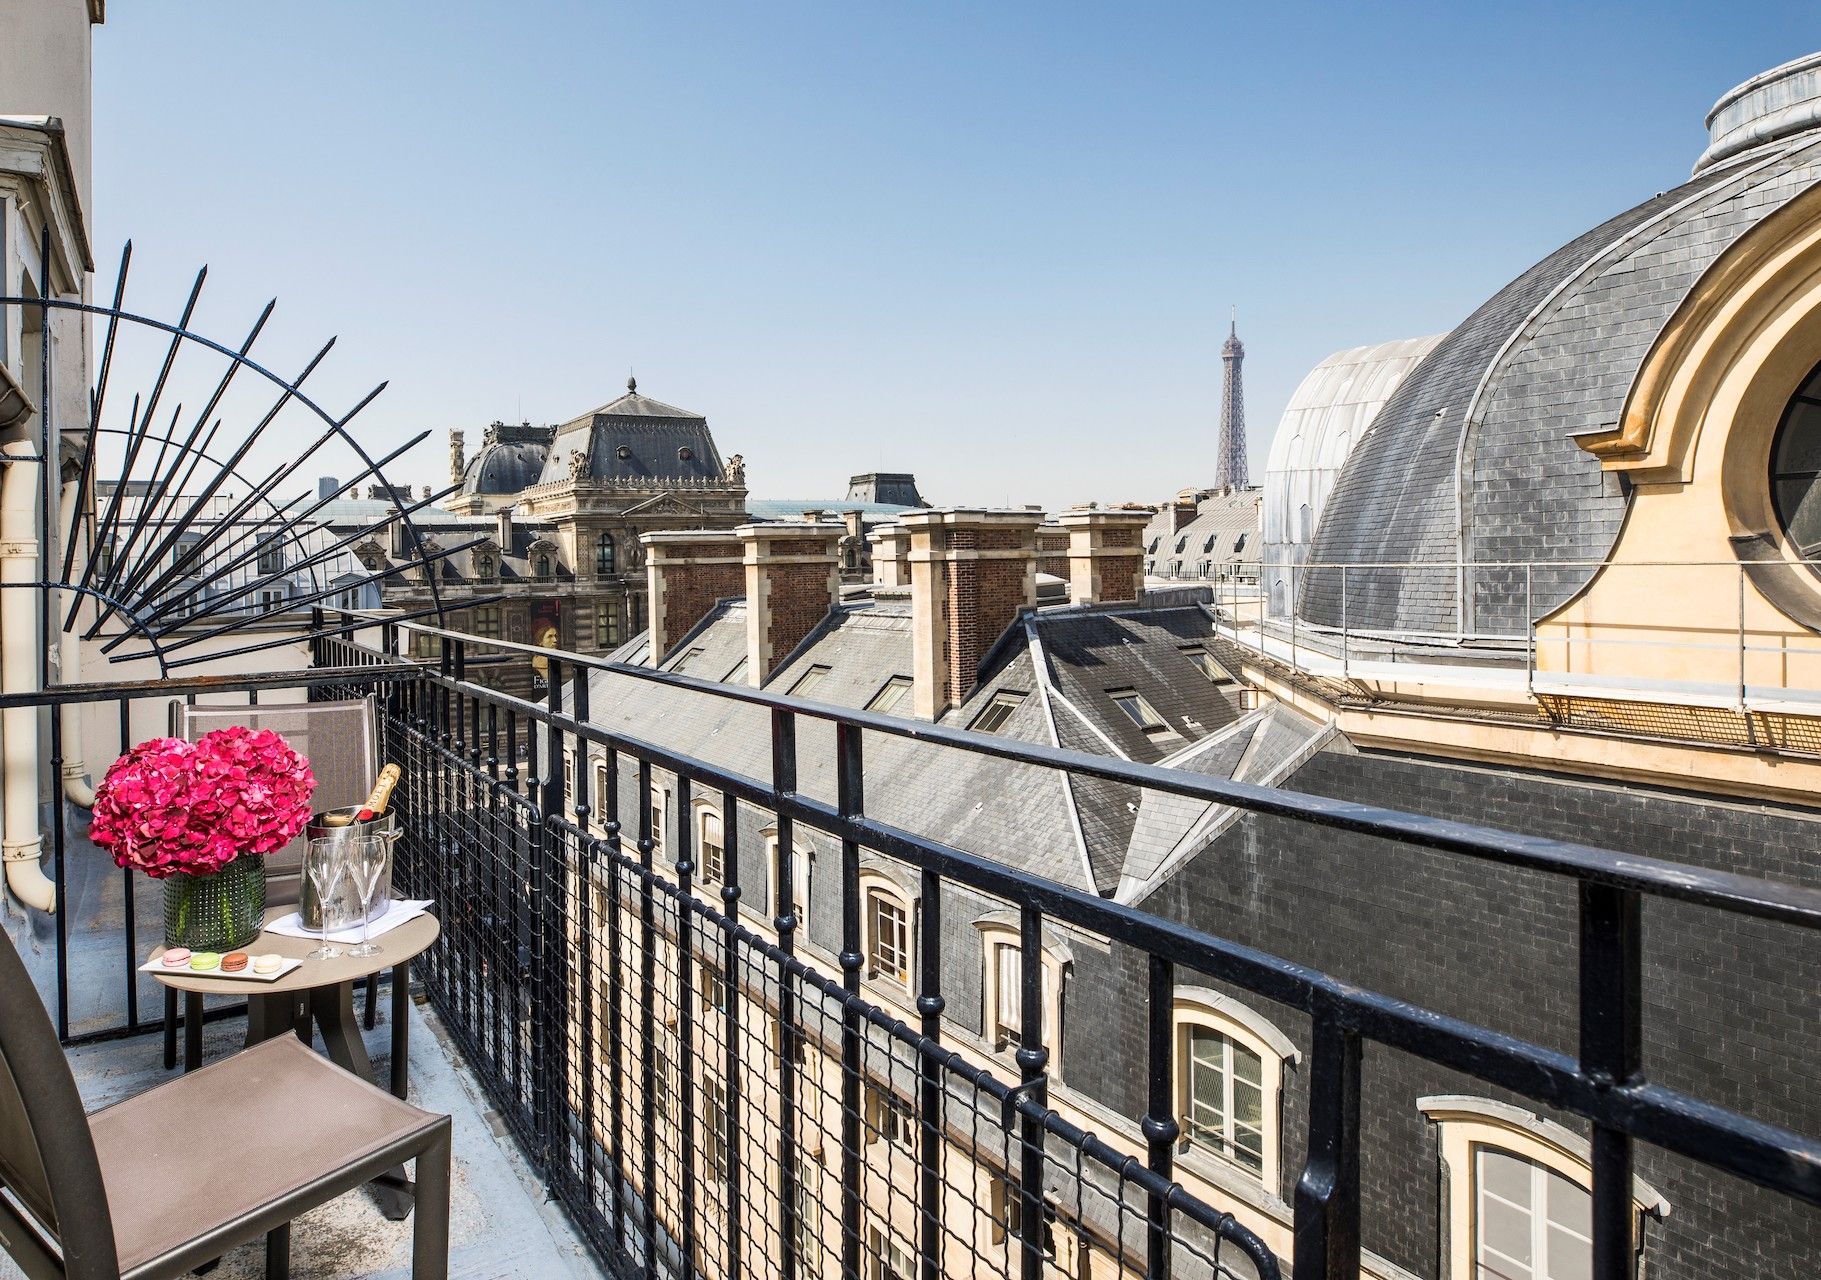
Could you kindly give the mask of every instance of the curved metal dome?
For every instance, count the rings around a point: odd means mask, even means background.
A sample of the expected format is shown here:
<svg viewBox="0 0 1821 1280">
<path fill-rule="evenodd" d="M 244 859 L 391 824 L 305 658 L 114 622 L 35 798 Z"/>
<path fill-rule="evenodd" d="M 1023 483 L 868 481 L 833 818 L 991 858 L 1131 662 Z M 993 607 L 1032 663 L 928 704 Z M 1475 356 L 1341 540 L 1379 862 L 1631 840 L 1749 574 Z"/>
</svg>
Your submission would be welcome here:
<svg viewBox="0 0 1821 1280">
<path fill-rule="evenodd" d="M 1288 610 L 1290 566 L 1304 561 L 1328 495 L 1347 458 L 1400 383 L 1442 339 L 1443 334 L 1348 348 L 1326 357 L 1306 375 L 1288 402 L 1272 439 L 1262 495 L 1262 553 L 1272 613 L 1282 615 Z"/>
<path fill-rule="evenodd" d="M 464 495 L 512 495 L 537 483 L 549 449 L 549 434 L 547 428 L 543 443 L 532 441 L 511 442 L 500 440 L 487 442 L 468 463 L 463 472 L 461 490 Z"/>
<path fill-rule="evenodd" d="M 1423 567 L 1346 570 L 1346 625 L 1356 629 L 1457 637 L 1522 635 L 1526 610 L 1538 617 L 1576 592 L 1613 545 L 1628 503 L 1616 479 L 1574 439 L 1616 423 L 1637 371 L 1683 298 L 1726 248 L 1770 213 L 1821 180 L 1821 130 L 1811 129 L 1717 166 L 1595 227 L 1524 272 L 1447 335 L 1397 389 L 1345 462 L 1317 526 L 1309 561 L 1364 565 L 1413 562 Z M 1311 570 L 1298 585 L 1297 612 L 1311 623 L 1339 627 L 1343 623 L 1341 570 Z M 1534 565 L 1527 598 L 1525 562 Z"/>
</svg>

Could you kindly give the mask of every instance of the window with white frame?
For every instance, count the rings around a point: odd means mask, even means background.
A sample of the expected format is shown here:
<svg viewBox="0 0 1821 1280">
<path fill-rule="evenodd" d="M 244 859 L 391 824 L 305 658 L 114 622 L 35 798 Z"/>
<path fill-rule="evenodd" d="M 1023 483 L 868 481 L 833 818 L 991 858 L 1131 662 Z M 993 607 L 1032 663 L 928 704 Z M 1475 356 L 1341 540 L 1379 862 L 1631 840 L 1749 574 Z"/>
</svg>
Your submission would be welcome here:
<svg viewBox="0 0 1821 1280">
<path fill-rule="evenodd" d="M 1509 1104 L 1461 1094 L 1421 1098 L 1418 1109 L 1439 1128 L 1437 1150 L 1444 1169 L 1442 1209 L 1447 1266 L 1453 1275 L 1471 1280 L 1584 1280 L 1592 1275 L 1590 1143 L 1570 1129 Z M 1633 1257 L 1641 1258 L 1647 1222 L 1666 1215 L 1670 1207 L 1648 1183 L 1633 1178 Z"/>
<path fill-rule="evenodd" d="M 818 1159 L 806 1155 L 800 1158 L 798 1177 L 794 1187 L 795 1227 L 797 1252 L 800 1274 L 814 1276 L 821 1274 L 820 1259 L 820 1215 L 823 1203 L 823 1169 Z"/>
<path fill-rule="evenodd" d="M 1018 1248 L 1023 1235 L 1024 1197 L 1018 1182 L 1006 1177 L 993 1176 L 990 1193 L 991 1233 L 993 1243 L 1005 1246 L 1009 1250 Z M 1045 1200 L 1043 1207 L 1043 1222 L 1041 1234 L 1043 1256 L 1052 1259 L 1056 1258 L 1055 1208 Z"/>
<path fill-rule="evenodd" d="M 1475 1147 L 1475 1280 L 1580 1280 L 1591 1275 L 1591 1196 L 1589 1190 L 1541 1164 L 1486 1145 Z"/>
<path fill-rule="evenodd" d="M 725 846 L 721 812 L 705 803 L 698 807 L 697 824 L 697 844 L 699 852 L 699 879 L 705 885 L 719 886 L 725 882 Z"/>
<path fill-rule="evenodd" d="M 908 896 L 894 884 L 877 875 L 863 878 L 863 920 L 868 979 L 889 979 L 908 989 L 910 984 L 912 907 Z"/>
<path fill-rule="evenodd" d="M 705 960 L 700 962 L 699 987 L 704 1012 L 725 1012 L 727 1005 L 727 991 L 725 979 L 721 969 L 711 962 Z"/>
<path fill-rule="evenodd" d="M 884 1141 L 914 1156 L 916 1150 L 917 1124 L 915 1109 L 911 1103 L 885 1088 L 868 1084 L 866 1096 L 867 1143 Z"/>
<path fill-rule="evenodd" d="M 1185 1050 L 1183 1054 L 1184 1104 L 1181 1125 L 1185 1139 L 1226 1157 L 1256 1173 L 1262 1173 L 1264 1149 L 1263 1082 L 1263 1055 L 1233 1037 L 1204 1025 L 1190 1024 L 1185 1029 Z"/>
<path fill-rule="evenodd" d="M 1133 689 L 1108 690 L 1108 695 L 1118 708 L 1137 727 L 1148 735 L 1161 736 L 1173 733 L 1169 725 L 1142 694 Z"/>
<path fill-rule="evenodd" d="M 1253 1175 L 1269 1190 L 1279 1190 L 1282 1098 L 1285 1072 L 1299 1060 L 1297 1051 L 1285 1035 L 1257 1012 L 1222 994 L 1199 988 L 1182 988 L 1175 1001 L 1177 1108 L 1181 1151 L 1206 1153 L 1224 1159 Z"/>
<path fill-rule="evenodd" d="M 986 982 L 983 1026 L 995 1051 L 1015 1050 L 1024 1044 L 1023 993 L 1023 958 L 1018 932 L 1010 928 L 984 929 Z M 1049 1070 L 1059 1073 L 1062 1029 L 1061 986 L 1061 963 L 1047 948 L 1042 954 L 1041 998 L 1043 1042 L 1050 1055 Z"/>
<path fill-rule="evenodd" d="M 894 1233 L 877 1227 L 869 1228 L 869 1280 L 916 1280 L 918 1272 L 916 1255 L 909 1245 Z"/>
<path fill-rule="evenodd" d="M 593 766 L 594 802 L 592 818 L 597 825 L 604 825 L 609 811 L 610 794 L 609 779 L 609 771 L 605 761 L 596 761 Z"/>
<path fill-rule="evenodd" d="M 729 1175 L 728 1141 L 727 1137 L 728 1119 L 726 1092 L 720 1081 L 712 1076 L 706 1076 L 703 1082 L 704 1113 L 702 1119 L 705 1152 L 708 1166 L 715 1180 L 725 1182 Z"/>
<path fill-rule="evenodd" d="M 792 888 L 792 908 L 801 932 L 809 917 L 809 907 L 812 884 L 811 869 L 813 850 L 806 845 L 796 844 L 791 854 Z M 763 832 L 766 843 L 768 877 L 767 896 L 762 914 L 768 924 L 773 923 L 778 914 L 781 858 L 779 843 L 775 829 Z"/>
<path fill-rule="evenodd" d="M 648 806 L 650 821 L 650 834 L 654 859 L 663 859 L 666 843 L 668 804 L 668 795 L 664 790 L 654 784 L 651 789 L 648 801 Z"/>
</svg>

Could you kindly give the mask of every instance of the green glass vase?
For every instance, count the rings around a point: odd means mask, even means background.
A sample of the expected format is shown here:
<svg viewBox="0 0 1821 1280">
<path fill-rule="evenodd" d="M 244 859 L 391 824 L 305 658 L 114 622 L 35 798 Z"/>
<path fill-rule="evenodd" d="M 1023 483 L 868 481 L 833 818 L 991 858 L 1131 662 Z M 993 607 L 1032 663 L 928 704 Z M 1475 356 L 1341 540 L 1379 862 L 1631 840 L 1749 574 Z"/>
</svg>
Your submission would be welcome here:
<svg viewBox="0 0 1821 1280">
<path fill-rule="evenodd" d="M 196 951 L 224 952 L 245 947 L 259 934 L 265 907 L 265 872 L 263 856 L 241 855 L 212 875 L 175 874 L 164 880 L 164 939 L 166 946 L 181 946 Z"/>
</svg>

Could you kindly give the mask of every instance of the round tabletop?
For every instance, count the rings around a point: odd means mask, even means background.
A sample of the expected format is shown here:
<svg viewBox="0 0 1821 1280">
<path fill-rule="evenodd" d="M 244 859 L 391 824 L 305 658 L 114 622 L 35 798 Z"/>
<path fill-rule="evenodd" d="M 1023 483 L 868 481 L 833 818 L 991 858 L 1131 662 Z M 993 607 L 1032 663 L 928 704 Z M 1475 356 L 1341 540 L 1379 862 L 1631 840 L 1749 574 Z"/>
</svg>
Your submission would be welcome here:
<svg viewBox="0 0 1821 1280">
<path fill-rule="evenodd" d="M 313 960 L 305 957 L 320 945 L 316 938 L 301 938 L 262 931 L 250 945 L 239 949 L 251 954 L 266 952 L 303 960 L 302 965 L 271 982 L 197 976 L 185 968 L 151 973 L 157 981 L 176 990 L 206 994 L 251 996 L 286 994 L 354 981 L 412 959 L 429 947 L 440 934 L 440 924 L 434 915 L 427 912 L 373 939 L 382 949 L 378 955 L 356 957 L 346 954 L 347 944 L 341 944 L 345 954 L 331 960 Z M 285 915 L 295 914 L 295 907 L 278 907 L 267 910 L 263 922 L 266 926 Z M 150 959 L 157 960 L 166 948 L 161 945 L 151 952 Z"/>
</svg>

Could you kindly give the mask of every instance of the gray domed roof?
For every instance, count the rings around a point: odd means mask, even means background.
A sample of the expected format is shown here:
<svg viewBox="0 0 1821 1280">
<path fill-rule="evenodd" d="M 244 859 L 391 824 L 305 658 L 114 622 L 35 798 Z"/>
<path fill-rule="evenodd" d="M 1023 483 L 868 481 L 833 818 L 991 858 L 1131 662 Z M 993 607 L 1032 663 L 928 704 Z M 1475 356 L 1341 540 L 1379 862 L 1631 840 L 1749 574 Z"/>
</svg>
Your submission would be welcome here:
<svg viewBox="0 0 1821 1280">
<path fill-rule="evenodd" d="M 488 428 L 482 447 L 468 462 L 463 472 L 461 493 L 466 494 L 505 495 L 514 494 L 536 483 L 544 465 L 554 431 L 551 427 L 513 426 L 496 422 Z"/>
<path fill-rule="evenodd" d="M 1657 336 L 1693 285 L 1726 248 L 1770 213 L 1821 179 L 1821 142 L 1812 130 L 1714 167 L 1579 236 L 1522 274 L 1450 332 L 1399 386 L 1343 466 L 1320 520 L 1309 561 L 1348 564 L 1419 562 L 1433 569 L 1352 569 L 1346 572 L 1346 623 L 1350 628 L 1445 635 L 1521 635 L 1526 628 L 1523 568 L 1457 571 L 1457 563 L 1528 562 L 1564 567 L 1532 571 L 1531 618 L 1569 599 L 1593 571 L 1567 562 L 1603 561 L 1616 539 L 1628 502 L 1616 478 L 1574 440 L 1617 422 L 1630 387 Z M 1342 625 L 1341 571 L 1311 569 L 1300 583 L 1298 613 L 1319 625 Z"/>
</svg>

